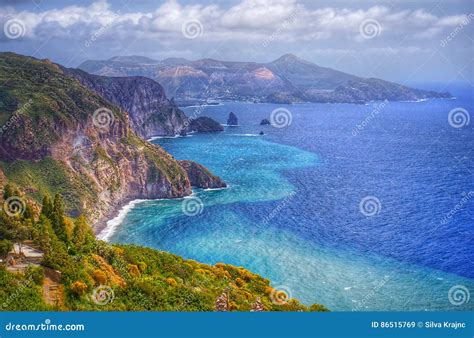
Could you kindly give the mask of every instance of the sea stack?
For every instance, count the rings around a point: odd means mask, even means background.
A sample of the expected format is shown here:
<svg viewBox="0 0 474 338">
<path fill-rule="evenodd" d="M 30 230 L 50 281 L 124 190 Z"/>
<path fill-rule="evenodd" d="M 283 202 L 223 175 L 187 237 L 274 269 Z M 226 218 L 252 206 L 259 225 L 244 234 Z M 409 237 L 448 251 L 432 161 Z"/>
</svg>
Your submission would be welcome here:
<svg viewBox="0 0 474 338">
<path fill-rule="evenodd" d="M 230 112 L 227 122 L 227 125 L 230 126 L 237 126 L 238 124 L 238 119 L 236 115 L 232 112 Z"/>
<path fill-rule="evenodd" d="M 260 125 L 270 125 L 271 124 L 269 120 L 267 119 L 263 119 L 260 123 Z"/>
</svg>

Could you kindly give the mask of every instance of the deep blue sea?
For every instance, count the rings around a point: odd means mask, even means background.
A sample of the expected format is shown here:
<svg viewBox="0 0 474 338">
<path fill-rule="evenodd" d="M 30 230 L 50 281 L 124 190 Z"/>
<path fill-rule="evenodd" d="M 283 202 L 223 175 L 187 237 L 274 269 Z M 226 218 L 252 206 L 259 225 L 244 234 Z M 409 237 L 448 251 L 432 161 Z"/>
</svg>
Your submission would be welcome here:
<svg viewBox="0 0 474 338">
<path fill-rule="evenodd" d="M 135 202 L 129 205 L 102 235 L 113 242 L 134 243 L 170 252 L 205 263 L 223 262 L 245 267 L 271 280 L 273 286 L 280 288 L 307 304 L 322 303 L 332 310 L 474 310 L 474 121 L 465 122 L 474 114 L 473 90 L 457 92 L 458 99 L 417 102 L 377 102 L 366 105 L 338 104 L 304 104 L 282 105 L 227 102 L 217 106 L 186 107 L 186 114 L 209 116 L 225 125 L 230 110 L 239 118 L 239 127 L 226 127 L 224 132 L 153 140 L 179 159 L 191 159 L 203 164 L 230 184 L 226 190 L 195 190 L 193 196 L 185 199 Z M 279 108 L 287 109 L 292 122 L 283 121 L 284 127 L 260 126 L 260 121 Z"/>
</svg>

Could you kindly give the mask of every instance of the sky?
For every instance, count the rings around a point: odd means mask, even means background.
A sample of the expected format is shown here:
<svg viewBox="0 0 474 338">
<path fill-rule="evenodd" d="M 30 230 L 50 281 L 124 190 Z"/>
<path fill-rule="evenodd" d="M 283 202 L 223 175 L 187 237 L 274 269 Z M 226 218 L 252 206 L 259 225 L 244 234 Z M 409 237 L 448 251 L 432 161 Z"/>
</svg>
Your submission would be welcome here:
<svg viewBox="0 0 474 338">
<path fill-rule="evenodd" d="M 87 59 L 102 60 L 115 56 L 141 55 L 156 59 L 179 57 L 190 59 L 211 58 L 220 60 L 269 62 L 288 52 L 322 66 L 329 67 L 364 77 L 375 77 L 407 84 L 426 82 L 474 82 L 474 0 L 427 1 L 390 0 L 374 1 L 336 0 L 332 1 L 260 0 L 199 1 L 185 0 L 148 1 L 142 0 L 60 0 L 0 0 L 0 51 L 11 51 L 40 58 L 47 58 L 69 67 L 76 67 Z"/>
</svg>

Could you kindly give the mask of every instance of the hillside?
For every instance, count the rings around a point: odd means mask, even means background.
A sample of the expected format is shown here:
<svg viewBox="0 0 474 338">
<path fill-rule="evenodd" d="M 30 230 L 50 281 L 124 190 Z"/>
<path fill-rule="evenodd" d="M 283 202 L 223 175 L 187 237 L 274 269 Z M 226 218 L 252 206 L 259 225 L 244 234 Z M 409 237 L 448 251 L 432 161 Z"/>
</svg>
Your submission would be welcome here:
<svg viewBox="0 0 474 338">
<path fill-rule="evenodd" d="M 203 59 L 194 61 L 178 58 L 172 58 L 159 61 L 136 56 L 115 57 L 104 61 L 90 60 L 83 63 L 78 67 L 89 73 L 110 76 L 144 76 L 154 79 L 163 85 L 168 96 L 173 97 L 179 102 L 186 103 L 195 101 L 220 100 L 229 100 L 283 103 L 302 102 L 363 103 L 374 100 L 410 101 L 431 98 L 450 98 L 451 94 L 420 90 L 378 79 L 360 77 L 320 66 L 287 53 L 278 59 L 268 63 L 222 61 L 211 59 Z"/>
<path fill-rule="evenodd" d="M 73 219 L 65 217 L 61 195 L 56 195 L 53 200 L 45 197 L 40 211 L 36 214 L 28 202 L 20 209 L 0 210 L 0 306 L 3 311 L 192 311 L 327 311 L 325 307 L 317 304 L 310 307 L 304 306 L 284 293 L 271 287 L 268 280 L 239 267 L 220 263 L 212 266 L 181 258 L 173 254 L 130 245 L 111 245 L 95 239 L 91 229 L 83 216 Z M 26 243 L 42 257 L 25 267 L 26 254 L 18 249 L 22 243 Z M 21 193 L 8 185 L 3 187 L 2 203 L 20 197 Z M 15 252 L 11 251 L 14 242 L 16 246 Z M 7 256 L 8 264 L 3 263 Z"/>
<path fill-rule="evenodd" d="M 182 164 L 161 148 L 142 140 L 132 129 L 128 113 L 116 106 L 69 75 L 60 67 L 46 60 L 39 60 L 10 53 L 0 53 L 0 121 L 3 125 L 0 137 L 0 175 L 5 181 L 20 187 L 32 201 L 39 202 L 44 195 L 62 194 L 65 198 L 67 211 L 72 217 L 84 213 L 92 223 L 107 219 L 116 208 L 132 198 L 171 198 L 189 195 L 193 184 Z M 223 187 L 225 183 L 205 170 L 191 173 L 193 177 L 200 176 L 205 183 L 204 187 Z M 193 166 L 194 170 L 201 170 L 202 166 Z"/>
</svg>

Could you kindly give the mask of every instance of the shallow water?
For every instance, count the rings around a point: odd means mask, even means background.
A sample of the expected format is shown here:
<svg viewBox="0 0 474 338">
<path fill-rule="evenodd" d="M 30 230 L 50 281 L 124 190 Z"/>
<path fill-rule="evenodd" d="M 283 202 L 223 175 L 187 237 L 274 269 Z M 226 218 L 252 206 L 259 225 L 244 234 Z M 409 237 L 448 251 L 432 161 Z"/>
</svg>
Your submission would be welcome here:
<svg viewBox="0 0 474 338">
<path fill-rule="evenodd" d="M 474 131 L 471 124 L 461 128 L 452 128 L 447 119 L 449 110 L 459 106 L 474 112 L 472 101 L 459 100 L 432 100 L 416 103 L 389 103 L 380 108 L 380 103 L 365 105 L 333 104 L 307 104 L 284 106 L 291 114 L 291 124 L 282 128 L 258 125 L 261 119 L 267 118 L 278 105 L 234 103 L 206 107 L 203 114 L 224 123 L 230 110 L 239 116 L 239 127 L 225 127 L 225 132 L 213 134 L 194 134 L 190 137 L 152 140 L 180 159 L 193 159 L 205 165 L 229 184 L 228 189 L 207 191 L 197 189 L 192 197 L 176 200 L 147 201 L 135 204 L 129 213 L 120 215 L 117 230 L 108 234 L 111 241 L 133 243 L 149 246 L 207 263 L 224 262 L 243 266 L 270 279 L 273 285 L 281 287 L 307 304 L 319 302 L 334 310 L 474 310 L 473 301 L 449 299 L 449 289 L 454 288 L 467 296 L 462 286 L 474 293 L 474 257 L 472 252 L 474 203 L 473 168 Z M 360 202 L 370 196 L 368 205 L 361 209 Z M 188 107 L 185 112 L 191 116 L 196 108 Z"/>
</svg>

